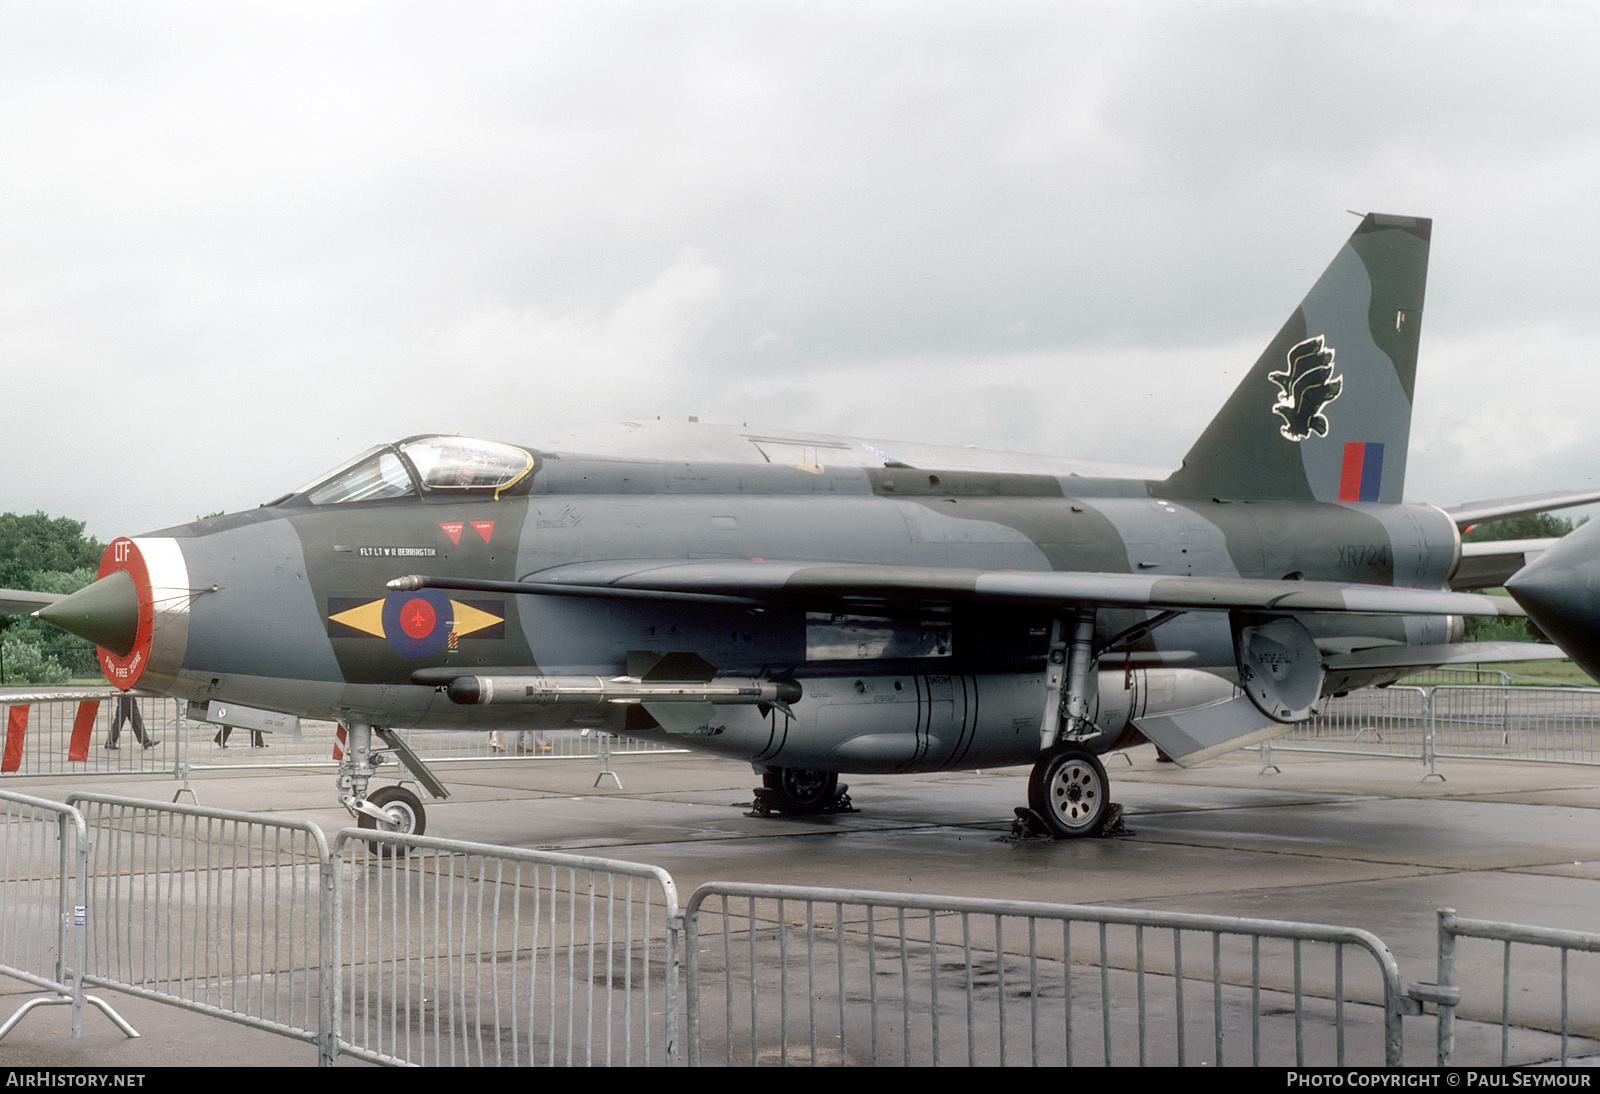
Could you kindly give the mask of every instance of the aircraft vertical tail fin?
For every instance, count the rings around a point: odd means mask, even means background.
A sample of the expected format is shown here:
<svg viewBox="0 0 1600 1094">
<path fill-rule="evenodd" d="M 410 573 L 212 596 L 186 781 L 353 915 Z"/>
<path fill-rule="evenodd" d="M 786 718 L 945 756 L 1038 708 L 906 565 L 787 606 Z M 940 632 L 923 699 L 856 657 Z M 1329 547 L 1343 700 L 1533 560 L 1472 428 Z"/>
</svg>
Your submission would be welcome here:
<svg viewBox="0 0 1600 1094">
<path fill-rule="evenodd" d="M 1431 228 L 1429 219 L 1368 214 L 1187 454 L 1182 467 L 1164 482 L 1159 493 L 1174 496 L 1400 503 L 1402 499 Z"/>
</svg>

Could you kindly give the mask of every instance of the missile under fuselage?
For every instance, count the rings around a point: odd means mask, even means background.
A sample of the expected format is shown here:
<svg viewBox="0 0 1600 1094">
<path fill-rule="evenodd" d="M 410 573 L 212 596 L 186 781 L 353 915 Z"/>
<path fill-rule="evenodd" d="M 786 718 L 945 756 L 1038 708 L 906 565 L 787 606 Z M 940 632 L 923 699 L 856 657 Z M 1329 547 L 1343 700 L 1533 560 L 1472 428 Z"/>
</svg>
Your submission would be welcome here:
<svg viewBox="0 0 1600 1094">
<path fill-rule="evenodd" d="M 645 681 L 635 677 L 486 675 L 451 678 L 445 689 L 452 702 L 465 705 L 510 704 L 540 705 L 570 702 L 648 703 L 669 702 L 709 702 L 713 704 L 767 704 L 784 707 L 800 699 L 802 692 L 800 685 L 793 680 L 765 680 L 750 678 L 716 678 L 701 682 Z"/>
</svg>

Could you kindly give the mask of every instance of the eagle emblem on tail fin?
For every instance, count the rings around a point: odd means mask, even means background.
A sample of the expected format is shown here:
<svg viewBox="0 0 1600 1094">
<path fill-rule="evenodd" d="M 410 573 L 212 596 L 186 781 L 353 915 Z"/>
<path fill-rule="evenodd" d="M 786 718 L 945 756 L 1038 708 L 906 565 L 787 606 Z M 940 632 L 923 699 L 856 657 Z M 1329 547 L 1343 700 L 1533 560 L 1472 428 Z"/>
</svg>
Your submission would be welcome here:
<svg viewBox="0 0 1600 1094">
<path fill-rule="evenodd" d="M 1298 442 L 1312 435 L 1326 436 L 1330 424 L 1322 412 L 1342 391 L 1343 377 L 1333 375 L 1335 350 L 1325 345 L 1324 336 L 1319 335 L 1300 342 L 1288 350 L 1286 370 L 1269 373 L 1269 379 L 1279 388 L 1279 397 L 1271 409 L 1284 421 L 1280 431 L 1285 438 Z"/>
</svg>

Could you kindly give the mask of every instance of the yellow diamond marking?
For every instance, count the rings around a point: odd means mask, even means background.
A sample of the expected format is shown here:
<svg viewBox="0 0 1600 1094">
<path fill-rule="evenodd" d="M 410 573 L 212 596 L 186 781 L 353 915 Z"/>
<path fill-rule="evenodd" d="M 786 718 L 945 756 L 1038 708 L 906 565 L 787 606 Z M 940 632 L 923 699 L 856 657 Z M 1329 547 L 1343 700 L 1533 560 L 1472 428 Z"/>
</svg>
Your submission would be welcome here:
<svg viewBox="0 0 1600 1094">
<path fill-rule="evenodd" d="M 372 601 L 329 617 L 331 620 L 379 637 L 386 637 L 383 627 L 383 613 L 384 599 Z"/>
<path fill-rule="evenodd" d="M 457 636 L 464 636 L 503 622 L 503 618 L 493 615 L 457 601 L 451 600 L 454 622 L 453 629 Z"/>
</svg>

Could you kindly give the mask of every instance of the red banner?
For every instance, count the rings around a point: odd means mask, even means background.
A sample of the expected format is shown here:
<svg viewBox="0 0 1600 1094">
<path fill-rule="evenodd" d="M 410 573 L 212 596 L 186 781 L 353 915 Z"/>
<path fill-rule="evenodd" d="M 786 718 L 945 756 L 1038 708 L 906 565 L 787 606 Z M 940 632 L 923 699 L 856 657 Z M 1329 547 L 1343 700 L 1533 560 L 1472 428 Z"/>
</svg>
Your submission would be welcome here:
<svg viewBox="0 0 1600 1094">
<path fill-rule="evenodd" d="M 80 703 L 74 721 L 69 746 L 68 761 L 81 762 L 87 761 L 100 700 L 87 700 Z"/>
<path fill-rule="evenodd" d="M 20 770 L 23 748 L 30 707 L 26 705 L 14 705 L 9 710 L 4 747 L 3 758 L 0 762 L 0 772 L 11 773 Z"/>
</svg>

